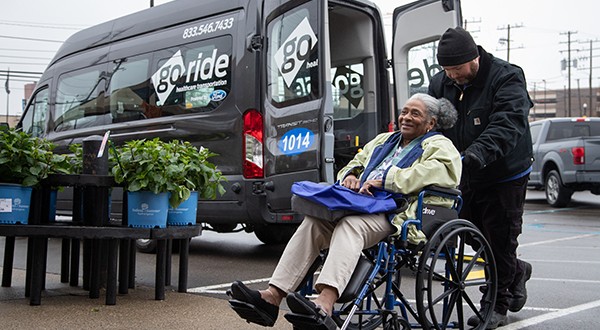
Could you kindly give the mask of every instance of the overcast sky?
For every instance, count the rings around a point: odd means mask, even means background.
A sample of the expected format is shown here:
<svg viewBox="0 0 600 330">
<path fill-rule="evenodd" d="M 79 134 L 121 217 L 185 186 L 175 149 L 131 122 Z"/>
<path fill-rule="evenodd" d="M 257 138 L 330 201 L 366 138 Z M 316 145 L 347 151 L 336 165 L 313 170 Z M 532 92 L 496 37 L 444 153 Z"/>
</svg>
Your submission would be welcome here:
<svg viewBox="0 0 600 330">
<path fill-rule="evenodd" d="M 566 71 L 561 71 L 561 60 L 567 58 L 567 32 L 571 31 L 571 59 L 577 59 L 578 68 L 572 68 L 571 79 L 572 88 L 577 88 L 577 78 L 581 88 L 587 88 L 589 79 L 589 39 L 594 41 L 592 85 L 596 87 L 600 85 L 600 30 L 597 22 L 600 11 L 600 0 L 573 0 L 569 1 L 547 0 L 462 0 L 463 15 L 467 22 L 467 29 L 471 31 L 477 43 L 496 56 L 505 59 L 507 55 L 506 46 L 499 43 L 500 39 L 507 38 L 507 25 L 511 26 L 511 40 L 510 61 L 521 66 L 525 72 L 531 90 L 535 84 L 537 89 L 543 89 L 545 80 L 547 89 L 561 89 L 568 84 Z M 0 70 L 42 72 L 62 42 L 72 34 L 83 28 L 134 12 L 149 7 L 150 0 L 44 0 L 12 1 L 4 0 L 0 6 Z M 13 77 L 10 83 L 10 115 L 21 111 L 21 100 L 23 96 L 23 84 L 29 79 Z M 394 7 L 411 1 L 374 0 L 382 10 L 385 17 L 389 17 Z M 7 101 L 5 89 L 0 88 L 0 116 L 6 116 Z M 170 0 L 155 0 L 156 6 Z M 0 81 L 3 87 L 5 81 L 2 77 Z"/>
</svg>

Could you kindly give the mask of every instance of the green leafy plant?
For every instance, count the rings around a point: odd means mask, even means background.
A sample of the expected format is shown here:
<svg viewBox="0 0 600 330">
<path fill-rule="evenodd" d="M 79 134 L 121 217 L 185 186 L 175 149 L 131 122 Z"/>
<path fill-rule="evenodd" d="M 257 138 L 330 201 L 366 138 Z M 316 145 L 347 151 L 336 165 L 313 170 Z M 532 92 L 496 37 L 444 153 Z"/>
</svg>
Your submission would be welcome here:
<svg viewBox="0 0 600 330">
<path fill-rule="evenodd" d="M 176 140 L 167 143 L 156 138 L 151 140 L 132 140 L 127 142 L 121 147 L 111 149 L 117 165 L 112 167 L 112 173 L 117 183 L 124 183 L 126 190 L 131 191 L 147 190 L 156 193 L 170 192 L 170 206 L 176 207 L 190 196 L 192 190 L 199 191 L 199 197 L 214 199 L 218 193 L 223 195 L 224 189 L 221 183 L 225 179 L 213 164 L 206 159 L 215 155 L 204 148 L 199 149 L 189 143 Z"/>
<path fill-rule="evenodd" d="M 198 198 L 207 199 L 215 199 L 219 195 L 223 195 L 225 190 L 222 184 L 226 180 L 221 171 L 218 170 L 215 164 L 211 163 L 208 159 L 217 155 L 206 148 L 201 147 L 200 150 L 187 141 L 182 141 L 174 140 L 169 143 L 169 148 L 181 166 L 182 171 L 178 173 L 178 177 L 174 181 L 183 187 L 179 195 L 172 194 L 170 202 L 177 205 L 188 198 L 189 198 L 191 191 L 198 191 Z"/>
<path fill-rule="evenodd" d="M 66 155 L 53 154 L 55 145 L 48 140 L 31 136 L 21 131 L 17 131 L 13 129 L 0 130 L 0 179 L 2 182 L 20 184 L 26 186 L 35 186 L 42 180 L 46 179 L 49 174 L 67 174 L 71 172 L 71 167 Z"/>
</svg>

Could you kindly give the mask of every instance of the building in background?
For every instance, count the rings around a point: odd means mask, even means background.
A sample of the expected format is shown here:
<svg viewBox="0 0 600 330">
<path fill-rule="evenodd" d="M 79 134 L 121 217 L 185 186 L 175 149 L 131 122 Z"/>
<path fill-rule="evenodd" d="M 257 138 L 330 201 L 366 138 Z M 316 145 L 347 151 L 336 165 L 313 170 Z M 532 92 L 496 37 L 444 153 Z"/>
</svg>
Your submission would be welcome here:
<svg viewBox="0 0 600 330">
<path fill-rule="evenodd" d="M 533 121 L 546 118 L 555 117 L 600 117 L 600 88 L 575 89 L 571 89 L 570 113 L 569 110 L 568 93 L 567 89 L 559 90 L 534 89 L 529 91 L 531 97 L 534 103 L 534 107 L 530 111 L 530 120 Z"/>
</svg>

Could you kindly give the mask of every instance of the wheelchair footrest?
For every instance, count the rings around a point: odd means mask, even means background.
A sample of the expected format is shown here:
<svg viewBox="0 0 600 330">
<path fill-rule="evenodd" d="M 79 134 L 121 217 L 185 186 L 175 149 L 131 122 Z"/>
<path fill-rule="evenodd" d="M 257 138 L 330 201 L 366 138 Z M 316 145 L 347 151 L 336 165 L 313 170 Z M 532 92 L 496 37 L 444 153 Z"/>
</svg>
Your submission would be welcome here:
<svg viewBox="0 0 600 330">
<path fill-rule="evenodd" d="M 233 299 L 229 300 L 230 306 L 239 316 L 245 320 L 250 323 L 255 323 L 264 326 L 269 327 L 273 326 L 276 320 L 271 317 L 255 307 L 254 305 L 244 302 Z"/>
<path fill-rule="evenodd" d="M 290 312 L 285 314 L 284 316 L 294 327 L 294 329 L 301 330 L 333 330 L 339 329 L 331 317 L 324 318 L 315 315 L 311 315 L 299 314 Z"/>
</svg>

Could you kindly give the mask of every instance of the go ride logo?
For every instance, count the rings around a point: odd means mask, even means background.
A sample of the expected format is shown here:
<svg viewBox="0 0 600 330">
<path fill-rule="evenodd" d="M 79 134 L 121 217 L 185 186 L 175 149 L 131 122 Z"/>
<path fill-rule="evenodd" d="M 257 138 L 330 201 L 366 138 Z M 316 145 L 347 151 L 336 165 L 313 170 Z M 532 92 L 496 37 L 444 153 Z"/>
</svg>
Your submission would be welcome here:
<svg viewBox="0 0 600 330">
<path fill-rule="evenodd" d="M 305 18 L 288 37 L 274 55 L 274 60 L 288 88 L 290 88 L 297 74 L 300 69 L 308 59 L 311 51 L 316 46 L 317 38 L 307 18 Z"/>
<path fill-rule="evenodd" d="M 161 104 L 163 104 L 176 87 L 176 92 L 184 92 L 209 87 L 222 86 L 227 84 L 226 78 L 228 74 L 229 62 L 229 56 L 226 54 L 218 54 L 218 49 L 214 48 L 209 56 L 203 58 L 203 53 L 199 53 L 196 59 L 190 60 L 186 65 L 180 49 L 152 75 L 152 81 L 158 98 Z M 186 77 L 184 82 L 177 84 L 184 75 Z"/>
</svg>

